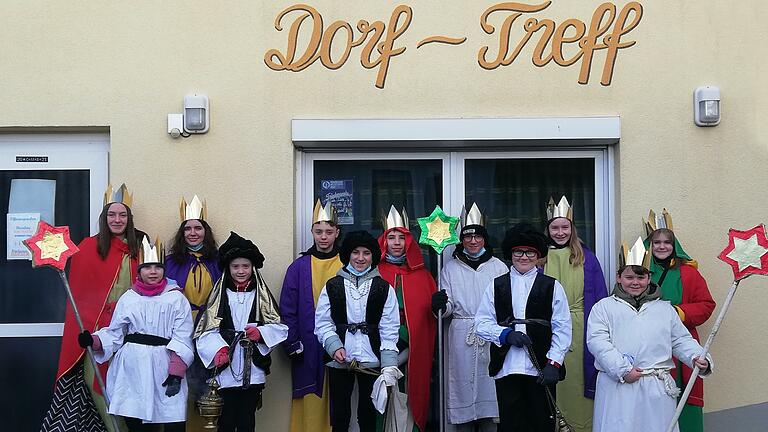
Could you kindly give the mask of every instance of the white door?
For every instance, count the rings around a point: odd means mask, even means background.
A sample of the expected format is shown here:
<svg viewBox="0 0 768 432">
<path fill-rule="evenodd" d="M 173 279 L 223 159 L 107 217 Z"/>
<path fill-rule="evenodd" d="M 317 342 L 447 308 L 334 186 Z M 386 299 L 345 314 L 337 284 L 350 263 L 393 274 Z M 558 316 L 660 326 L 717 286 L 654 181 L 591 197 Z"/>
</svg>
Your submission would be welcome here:
<svg viewBox="0 0 768 432">
<path fill-rule="evenodd" d="M 0 135 L 0 223 L 3 240 L 2 257 L 0 261 L 0 353 L 0 381 L 8 391 L 0 392 L 0 404 L 14 414 L 6 418 L 5 430 L 38 430 L 51 399 L 61 341 L 66 300 L 64 288 L 55 271 L 46 268 L 32 269 L 30 260 L 24 258 L 17 242 L 24 234 L 19 229 L 25 219 L 39 217 L 54 225 L 68 225 L 75 243 L 97 231 L 97 221 L 102 205 L 102 196 L 107 184 L 109 137 L 105 134 L 22 134 L 18 135 Z"/>
</svg>

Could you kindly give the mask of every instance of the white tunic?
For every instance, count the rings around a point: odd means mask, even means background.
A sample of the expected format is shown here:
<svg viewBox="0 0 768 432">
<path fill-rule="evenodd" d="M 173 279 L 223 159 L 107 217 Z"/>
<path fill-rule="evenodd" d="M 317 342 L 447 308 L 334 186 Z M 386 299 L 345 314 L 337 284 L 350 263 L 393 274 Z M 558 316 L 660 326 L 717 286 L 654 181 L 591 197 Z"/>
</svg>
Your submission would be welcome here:
<svg viewBox="0 0 768 432">
<path fill-rule="evenodd" d="M 439 289 L 445 289 L 449 298 L 446 317 L 450 318 L 445 344 L 447 363 L 447 398 L 446 403 L 449 423 L 460 424 L 483 418 L 499 417 L 494 381 L 488 374 L 488 366 L 490 359 L 490 345 L 476 335 L 475 328 L 475 316 L 485 289 L 495 278 L 508 272 L 508 267 L 500 260 L 494 257 L 479 265 L 476 271 L 462 261 L 455 258 L 448 261 L 441 271 Z"/>
<path fill-rule="evenodd" d="M 563 287 L 559 282 L 555 280 L 552 304 L 552 316 L 551 320 L 552 340 L 550 347 L 547 353 L 547 358 L 556 362 L 562 364 L 571 342 L 572 326 L 568 302 Z M 499 326 L 496 318 L 493 281 L 486 288 L 476 316 L 476 333 L 483 339 L 499 346 L 507 342 L 499 340 L 502 333 L 507 327 Z M 538 272 L 535 267 L 524 274 L 519 273 L 512 265 L 510 269 L 512 303 L 515 319 L 521 319 L 526 318 L 526 308 L 529 295 Z M 494 378 L 498 379 L 511 374 L 521 374 L 534 376 L 538 374 L 530 359 L 526 349 L 512 346 L 506 355 L 501 370 Z M 526 333 L 526 324 L 516 324 L 514 330 Z"/>
<path fill-rule="evenodd" d="M 601 300 L 593 308 L 587 322 L 587 347 L 595 357 L 595 365 L 599 372 L 597 382 L 594 412 L 593 432 L 630 432 L 665 431 L 674 415 L 677 399 L 665 391 L 664 375 L 675 366 L 672 359 L 673 355 L 691 367 L 695 356 L 700 355 L 703 349 L 692 337 L 681 321 L 677 313 L 668 301 L 654 300 L 643 304 L 639 311 L 614 295 Z M 622 383 L 622 378 L 634 366 L 647 372 L 657 372 L 642 377 L 635 383 Z"/>
<path fill-rule="evenodd" d="M 347 323 L 361 323 L 365 322 L 367 303 L 372 282 L 372 278 L 360 277 L 359 287 L 350 280 L 355 278 L 341 270 L 337 273 L 344 277 L 345 298 Z M 390 285 L 379 324 L 380 350 L 389 350 L 397 353 L 398 332 L 400 324 L 397 298 L 394 290 Z M 369 337 L 361 331 L 352 333 L 347 330 L 343 346 L 346 352 L 346 363 L 356 360 L 367 367 L 376 367 L 380 365 L 378 358 L 371 348 Z M 331 316 L 330 303 L 326 287 L 324 286 L 318 299 L 315 315 L 315 334 L 321 344 L 325 347 L 329 339 L 337 337 L 336 328 Z M 331 361 L 328 366 L 335 367 L 340 367 L 339 363 Z M 366 276 L 378 275 L 377 271 Z"/>
<path fill-rule="evenodd" d="M 141 296 L 132 289 L 124 293 L 118 301 L 109 326 L 94 333 L 101 340 L 103 351 L 94 352 L 97 362 L 104 363 L 114 356 L 108 370 L 106 385 L 110 404 L 107 411 L 111 414 L 142 419 L 148 423 L 165 423 L 186 421 L 187 378 L 182 379 L 181 390 L 176 396 L 168 397 L 162 384 L 168 376 L 169 350 L 174 351 L 188 365 L 192 363 L 194 356 L 192 348 L 192 318 L 189 303 L 177 286 L 169 283 L 164 292 L 156 296 Z M 153 346 L 123 342 L 125 335 L 138 333 L 158 336 L 172 340 L 167 346 Z"/>
<path fill-rule="evenodd" d="M 272 349 L 287 338 L 288 328 L 285 324 L 267 324 L 258 326 L 254 323 L 248 323 L 249 315 L 255 300 L 256 290 L 245 292 L 237 292 L 227 289 L 227 296 L 232 318 L 233 326 L 235 331 L 244 331 L 246 325 L 250 324 L 257 327 L 261 334 L 261 339 L 255 346 L 263 356 L 270 353 Z M 203 333 L 197 340 L 196 347 L 203 364 L 210 368 L 213 368 L 213 360 L 217 352 L 228 345 L 221 336 L 217 327 Z M 242 375 L 244 367 L 243 347 L 237 344 L 231 356 L 232 362 L 216 377 L 221 388 L 240 387 L 243 383 Z M 250 384 L 262 384 L 266 382 L 266 373 L 251 361 Z"/>
</svg>

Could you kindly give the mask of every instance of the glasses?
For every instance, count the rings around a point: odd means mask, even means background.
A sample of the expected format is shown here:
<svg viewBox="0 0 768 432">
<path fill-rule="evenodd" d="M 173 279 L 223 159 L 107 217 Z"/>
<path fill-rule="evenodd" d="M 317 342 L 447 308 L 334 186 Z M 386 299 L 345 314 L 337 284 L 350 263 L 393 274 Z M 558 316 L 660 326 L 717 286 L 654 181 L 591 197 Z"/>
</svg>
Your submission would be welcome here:
<svg viewBox="0 0 768 432">
<path fill-rule="evenodd" d="M 480 241 L 484 239 L 482 235 L 470 234 L 472 235 L 466 235 L 462 238 L 465 240 L 472 241 Z"/>
<path fill-rule="evenodd" d="M 535 258 L 539 255 L 536 251 L 528 250 L 513 250 L 512 252 L 512 256 L 518 258 L 520 258 L 524 256 L 531 259 Z"/>
</svg>

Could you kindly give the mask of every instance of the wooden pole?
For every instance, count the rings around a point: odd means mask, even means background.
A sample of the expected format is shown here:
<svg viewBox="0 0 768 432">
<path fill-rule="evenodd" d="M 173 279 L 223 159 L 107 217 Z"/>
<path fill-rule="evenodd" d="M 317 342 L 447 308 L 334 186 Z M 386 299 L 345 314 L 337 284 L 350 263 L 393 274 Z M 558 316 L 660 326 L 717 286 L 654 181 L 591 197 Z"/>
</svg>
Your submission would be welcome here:
<svg viewBox="0 0 768 432">
<path fill-rule="evenodd" d="M 708 353 L 711 345 L 719 329 L 721 324 L 737 290 L 740 280 L 734 280 L 732 285 L 718 316 L 711 330 L 700 358 L 704 359 Z M 692 390 L 693 385 L 698 377 L 699 367 L 695 366 L 685 389 L 678 403 L 676 411 L 672 420 L 666 432 L 674 432 L 678 419 L 683 409 Z"/>
</svg>

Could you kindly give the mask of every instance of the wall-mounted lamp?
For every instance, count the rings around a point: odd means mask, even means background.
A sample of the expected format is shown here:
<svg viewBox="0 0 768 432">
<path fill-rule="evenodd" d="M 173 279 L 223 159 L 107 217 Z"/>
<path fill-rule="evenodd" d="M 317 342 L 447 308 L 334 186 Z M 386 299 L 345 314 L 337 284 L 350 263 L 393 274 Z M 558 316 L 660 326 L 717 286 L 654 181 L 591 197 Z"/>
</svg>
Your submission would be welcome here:
<svg viewBox="0 0 768 432">
<path fill-rule="evenodd" d="M 721 119 L 720 108 L 720 89 L 715 86 L 702 86 L 695 89 L 694 94 L 694 121 L 697 126 L 715 126 L 719 124 Z"/>
<path fill-rule="evenodd" d="M 174 138 L 183 137 L 187 137 L 191 134 L 201 134 L 206 133 L 209 129 L 209 103 L 207 95 L 189 95 L 184 97 L 184 114 L 168 114 L 168 133 Z"/>
</svg>

